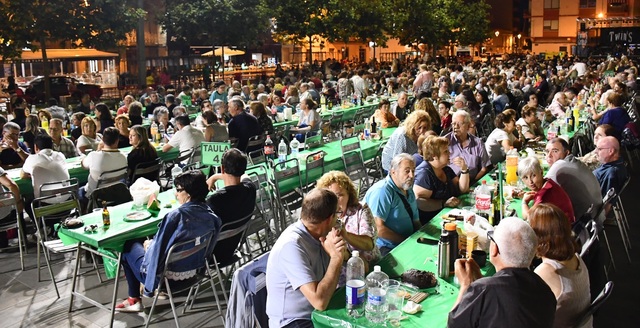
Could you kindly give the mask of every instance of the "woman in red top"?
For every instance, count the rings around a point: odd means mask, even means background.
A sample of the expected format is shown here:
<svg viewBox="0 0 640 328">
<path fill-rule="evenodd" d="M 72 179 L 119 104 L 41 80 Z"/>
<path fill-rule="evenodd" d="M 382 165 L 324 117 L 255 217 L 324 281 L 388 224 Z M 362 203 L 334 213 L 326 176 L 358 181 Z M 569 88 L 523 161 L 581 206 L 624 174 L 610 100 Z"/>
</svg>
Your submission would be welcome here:
<svg viewBox="0 0 640 328">
<path fill-rule="evenodd" d="M 438 105 L 438 112 L 440 116 L 441 121 L 441 125 L 442 131 L 449 131 L 451 128 L 452 120 L 452 116 L 449 112 L 452 105 L 450 102 L 445 101 L 441 101 Z"/>
<path fill-rule="evenodd" d="M 565 213 L 570 223 L 575 223 L 575 217 L 572 204 L 570 199 L 562 187 L 552 180 L 543 177 L 543 172 L 538 158 L 532 156 L 521 160 L 518 164 L 518 175 L 530 191 L 523 193 L 522 210 L 522 216 L 527 221 L 530 208 L 529 204 L 532 200 L 534 205 L 541 203 L 549 203 L 557 206 Z"/>
</svg>

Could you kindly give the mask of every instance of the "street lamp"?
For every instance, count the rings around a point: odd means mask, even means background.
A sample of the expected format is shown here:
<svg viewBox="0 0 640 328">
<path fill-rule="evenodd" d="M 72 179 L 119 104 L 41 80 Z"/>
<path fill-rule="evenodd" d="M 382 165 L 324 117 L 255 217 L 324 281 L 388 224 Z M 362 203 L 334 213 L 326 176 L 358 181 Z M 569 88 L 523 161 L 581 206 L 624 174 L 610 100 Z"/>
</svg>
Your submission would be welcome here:
<svg viewBox="0 0 640 328">
<path fill-rule="evenodd" d="M 499 31 L 495 31 L 495 33 L 494 33 L 497 39 L 498 35 L 499 37 L 500 32 Z"/>
<path fill-rule="evenodd" d="M 369 47 L 373 48 L 373 60 L 377 59 L 376 58 L 376 48 L 377 44 L 373 41 L 370 41 L 369 43 Z"/>
</svg>

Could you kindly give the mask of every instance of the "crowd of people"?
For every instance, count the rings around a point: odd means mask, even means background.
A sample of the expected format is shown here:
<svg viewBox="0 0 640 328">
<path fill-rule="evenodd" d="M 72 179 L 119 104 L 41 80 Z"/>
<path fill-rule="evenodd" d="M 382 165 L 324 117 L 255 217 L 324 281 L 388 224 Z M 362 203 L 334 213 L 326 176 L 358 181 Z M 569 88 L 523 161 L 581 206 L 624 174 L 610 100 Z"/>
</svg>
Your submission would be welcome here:
<svg viewBox="0 0 640 328">
<path fill-rule="evenodd" d="M 482 280 L 477 266 L 472 259 L 456 261 L 456 275 L 460 283 L 460 295 L 449 317 L 449 326 L 516 326 L 557 327 L 572 326 L 590 302 L 589 268 L 577 254 L 579 246 L 572 242 L 571 227 L 585 219 L 591 206 L 602 206 L 602 198 L 611 187 L 619 193 L 628 176 L 621 150 L 637 137 L 634 108 L 637 68 L 628 58 L 584 62 L 578 59 L 538 60 L 532 56 L 508 61 L 447 65 L 395 59 L 392 63 L 351 64 L 333 60 L 284 71 L 249 86 L 235 80 L 229 87 L 222 80 L 211 84 L 210 91 L 200 84 L 148 87 L 138 95 L 125 95 L 114 118 L 107 104 L 92 104 L 86 96 L 71 114 L 58 109 L 55 99 L 37 113 L 29 113 L 27 104 L 19 97 L 12 102 L 12 120 L 3 117 L 0 163 L 3 169 L 22 168 L 25 177 L 31 176 L 35 189 L 44 182 L 69 178 L 63 159 L 90 153 L 81 161 L 91 177 L 81 196 L 89 196 L 100 173 L 119 167 L 132 167 L 157 158 L 157 150 L 150 144 L 151 128 L 142 125 L 144 116 L 152 119 L 152 125 L 175 130 L 160 150 L 193 149 L 203 141 L 237 141 L 223 157 L 222 172 L 207 179 L 196 173 L 186 173 L 175 179 L 176 196 L 181 206 L 166 217 L 154 241 L 180 234 L 183 229 L 219 232 L 220 224 L 240 219 L 251 213 L 235 213 L 235 209 L 253 209 L 256 188 L 243 176 L 247 163 L 245 154 L 253 150 L 247 143 L 251 137 L 273 133 L 273 121 L 288 107 L 299 110 L 299 124 L 291 130 L 298 135 L 319 131 L 319 103 L 340 104 L 356 99 L 379 100 L 373 118 L 383 127 L 398 127 L 389 137 L 380 159 L 386 176 L 362 194 L 344 172 L 327 172 L 304 198 L 299 220 L 284 230 L 271 251 L 267 267 L 267 313 L 272 327 L 311 327 L 311 311 L 325 309 L 338 284 L 344 281 L 344 264 L 351 250 L 359 250 L 368 269 L 445 208 L 459 206 L 461 196 L 505 158 L 512 149 L 522 150 L 533 142 L 546 142 L 545 157 L 551 169 L 545 174 L 537 157 L 521 159 L 517 171 L 528 191 L 522 194 L 522 219 L 504 219 L 490 237 L 489 256 L 498 273 Z M 156 271 L 146 269 L 150 260 L 156 267 L 167 247 L 130 242 L 125 249 L 125 269 L 130 295 L 118 308 L 122 311 L 140 311 L 140 281 L 150 293 L 158 284 Z M 564 126 L 575 110 L 587 112 L 596 127 L 592 152 L 576 158 L 568 141 L 560 137 L 547 138 L 543 128 Z M 224 191 L 205 197 L 217 180 L 224 180 Z M 15 193 L 15 184 L 0 170 L 0 182 Z M 193 122 L 187 114 L 189 105 L 198 107 L 198 115 Z M 528 270 L 535 256 L 543 261 L 534 271 Z M 202 225 L 188 225 L 189 218 L 197 216 Z M 127 157 L 117 149 L 133 146 Z M 39 175 L 39 166 L 56 173 Z M 63 132 L 69 120 L 73 126 L 66 137 Z M 48 121 L 48 131 L 40 128 L 43 117 Z M 602 225 L 610 209 L 596 219 Z M 591 280 L 591 286 L 603 283 Z M 386 97 L 396 98 L 393 104 Z"/>
</svg>

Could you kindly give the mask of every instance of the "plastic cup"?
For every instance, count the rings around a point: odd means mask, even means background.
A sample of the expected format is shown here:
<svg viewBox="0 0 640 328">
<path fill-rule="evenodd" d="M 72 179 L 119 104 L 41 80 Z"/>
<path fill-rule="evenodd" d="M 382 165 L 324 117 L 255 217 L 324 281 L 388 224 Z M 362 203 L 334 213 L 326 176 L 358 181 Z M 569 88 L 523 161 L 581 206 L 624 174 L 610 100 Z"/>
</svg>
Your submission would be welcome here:
<svg viewBox="0 0 640 328">
<path fill-rule="evenodd" d="M 399 327 L 401 318 L 403 314 L 402 309 L 404 305 L 405 300 L 404 296 L 406 295 L 399 281 L 393 280 L 389 280 L 387 285 L 386 292 L 386 301 L 388 305 L 387 320 L 390 326 L 395 327 Z"/>
</svg>

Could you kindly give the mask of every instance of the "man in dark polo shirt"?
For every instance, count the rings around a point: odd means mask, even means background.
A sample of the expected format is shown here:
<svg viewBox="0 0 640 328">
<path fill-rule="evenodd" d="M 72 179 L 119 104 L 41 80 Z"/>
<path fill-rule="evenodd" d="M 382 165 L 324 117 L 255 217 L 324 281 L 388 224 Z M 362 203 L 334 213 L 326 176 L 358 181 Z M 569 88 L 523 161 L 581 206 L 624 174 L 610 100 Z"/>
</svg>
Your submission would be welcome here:
<svg viewBox="0 0 640 328">
<path fill-rule="evenodd" d="M 244 174 L 247 166 L 247 159 L 244 153 L 234 148 L 226 151 L 223 155 L 221 163 L 221 167 L 222 173 L 215 174 L 206 181 L 210 189 L 215 189 L 215 184 L 217 180 L 222 180 L 224 184 L 223 188 L 217 190 L 207 199 L 207 203 L 212 210 L 221 220 L 223 225 L 230 222 L 240 221 L 238 223 L 225 228 L 228 229 L 234 229 L 241 226 L 250 220 L 250 216 L 254 210 L 256 202 L 256 187 L 247 175 Z M 233 259 L 233 250 L 237 247 L 241 236 L 223 241 L 219 241 L 216 245 L 214 253 L 218 262 L 224 265 Z"/>
<path fill-rule="evenodd" d="M 237 149 L 245 151 L 249 138 L 263 133 L 262 127 L 254 116 L 247 114 L 244 110 L 245 103 L 241 99 L 234 98 L 229 101 L 228 106 L 229 113 L 231 114 L 232 118 L 228 125 L 229 137 L 238 139 Z M 259 146 L 255 149 L 246 149 L 247 152 L 262 148 Z"/>
</svg>

